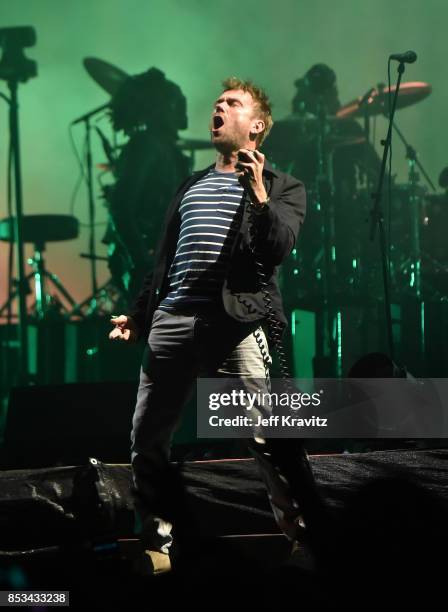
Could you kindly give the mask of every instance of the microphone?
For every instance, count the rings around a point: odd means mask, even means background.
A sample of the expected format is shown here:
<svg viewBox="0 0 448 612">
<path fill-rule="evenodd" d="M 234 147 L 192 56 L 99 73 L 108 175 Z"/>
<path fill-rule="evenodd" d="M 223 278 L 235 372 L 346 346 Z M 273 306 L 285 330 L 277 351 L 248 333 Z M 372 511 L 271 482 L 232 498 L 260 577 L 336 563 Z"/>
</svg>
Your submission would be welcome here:
<svg viewBox="0 0 448 612">
<path fill-rule="evenodd" d="M 372 97 L 372 93 L 373 95 L 376 91 L 376 87 L 372 87 L 359 99 L 358 104 L 359 108 L 360 107 L 367 103 Z"/>
<path fill-rule="evenodd" d="M 102 105 L 74 120 L 70 123 L 71 126 L 75 125 L 84 121 L 85 121 L 99 112 L 106 109 L 106 108 L 110 107 L 110 102 L 109 102 Z"/>
<path fill-rule="evenodd" d="M 417 59 L 417 55 L 414 51 L 410 50 L 406 52 L 399 54 L 392 54 L 389 56 L 389 60 L 395 60 L 400 62 L 401 63 L 414 63 Z"/>
</svg>

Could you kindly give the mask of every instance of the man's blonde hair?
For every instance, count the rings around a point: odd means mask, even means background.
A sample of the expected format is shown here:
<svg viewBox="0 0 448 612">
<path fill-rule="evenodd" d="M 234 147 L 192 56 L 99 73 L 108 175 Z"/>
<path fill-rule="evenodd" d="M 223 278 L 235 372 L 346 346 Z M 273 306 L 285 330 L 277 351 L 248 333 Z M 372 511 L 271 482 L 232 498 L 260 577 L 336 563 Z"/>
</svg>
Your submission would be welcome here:
<svg viewBox="0 0 448 612">
<path fill-rule="evenodd" d="M 272 106 L 268 97 L 264 90 L 256 86 L 252 81 L 239 79 L 238 77 L 233 76 L 225 79 L 222 83 L 224 90 L 240 90 L 249 93 L 255 102 L 259 114 L 259 118 L 263 120 L 265 124 L 265 129 L 257 135 L 256 140 L 257 147 L 260 146 L 268 135 L 273 125 L 272 112 Z"/>
</svg>

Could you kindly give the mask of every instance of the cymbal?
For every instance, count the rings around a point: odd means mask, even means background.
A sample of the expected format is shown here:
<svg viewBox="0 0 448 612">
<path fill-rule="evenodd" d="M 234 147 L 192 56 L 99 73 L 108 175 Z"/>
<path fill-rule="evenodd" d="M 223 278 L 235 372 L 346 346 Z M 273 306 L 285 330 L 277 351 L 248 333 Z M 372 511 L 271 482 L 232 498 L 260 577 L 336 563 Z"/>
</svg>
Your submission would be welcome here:
<svg viewBox="0 0 448 612">
<path fill-rule="evenodd" d="M 389 87 L 383 89 L 373 88 L 368 97 L 359 97 L 341 107 L 337 112 L 336 116 L 339 118 L 360 117 L 364 116 L 366 112 L 370 116 L 388 113 L 388 105 Z M 396 108 L 399 109 L 418 103 L 430 95 L 432 88 L 428 83 L 415 81 L 402 83 L 399 89 Z M 396 89 L 396 85 L 392 85 L 389 92 L 393 95 Z"/>
<path fill-rule="evenodd" d="M 83 64 L 86 70 L 93 80 L 108 93 L 113 97 L 123 83 L 129 76 L 127 73 L 113 65 L 100 59 L 92 57 L 87 57 L 83 59 Z"/>
<path fill-rule="evenodd" d="M 200 150 L 213 149 L 214 147 L 211 141 L 206 140 L 194 139 L 180 139 L 176 141 L 177 146 L 182 150 Z"/>
</svg>

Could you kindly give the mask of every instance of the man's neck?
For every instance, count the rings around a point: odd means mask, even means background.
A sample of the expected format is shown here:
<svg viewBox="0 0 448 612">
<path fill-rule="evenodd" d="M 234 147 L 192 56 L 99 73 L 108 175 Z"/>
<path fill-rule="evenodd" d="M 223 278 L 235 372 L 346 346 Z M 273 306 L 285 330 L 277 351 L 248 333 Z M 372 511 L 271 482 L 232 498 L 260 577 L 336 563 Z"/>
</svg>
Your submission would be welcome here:
<svg viewBox="0 0 448 612">
<path fill-rule="evenodd" d="M 236 151 L 234 152 L 223 152 L 217 151 L 215 169 L 220 172 L 235 172 L 235 165 L 238 160 Z"/>
<path fill-rule="evenodd" d="M 227 152 L 217 151 L 217 155 L 216 160 L 215 169 L 220 172 L 235 172 L 235 165 L 238 160 L 237 151 L 233 151 Z M 241 148 L 252 148 L 251 146 Z"/>
</svg>

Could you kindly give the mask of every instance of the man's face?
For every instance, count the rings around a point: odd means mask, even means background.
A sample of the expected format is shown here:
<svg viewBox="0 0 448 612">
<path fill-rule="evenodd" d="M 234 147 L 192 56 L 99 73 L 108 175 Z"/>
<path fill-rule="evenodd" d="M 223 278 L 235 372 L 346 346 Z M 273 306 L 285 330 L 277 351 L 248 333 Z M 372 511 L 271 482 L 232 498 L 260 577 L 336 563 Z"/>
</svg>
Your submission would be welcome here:
<svg viewBox="0 0 448 612">
<path fill-rule="evenodd" d="M 263 128 L 264 124 L 256 115 L 257 107 L 250 93 L 239 90 L 227 90 L 222 93 L 214 104 L 210 125 L 211 140 L 217 150 L 222 151 L 236 151 L 242 148 L 253 148 L 256 134 L 260 132 Z"/>
</svg>

